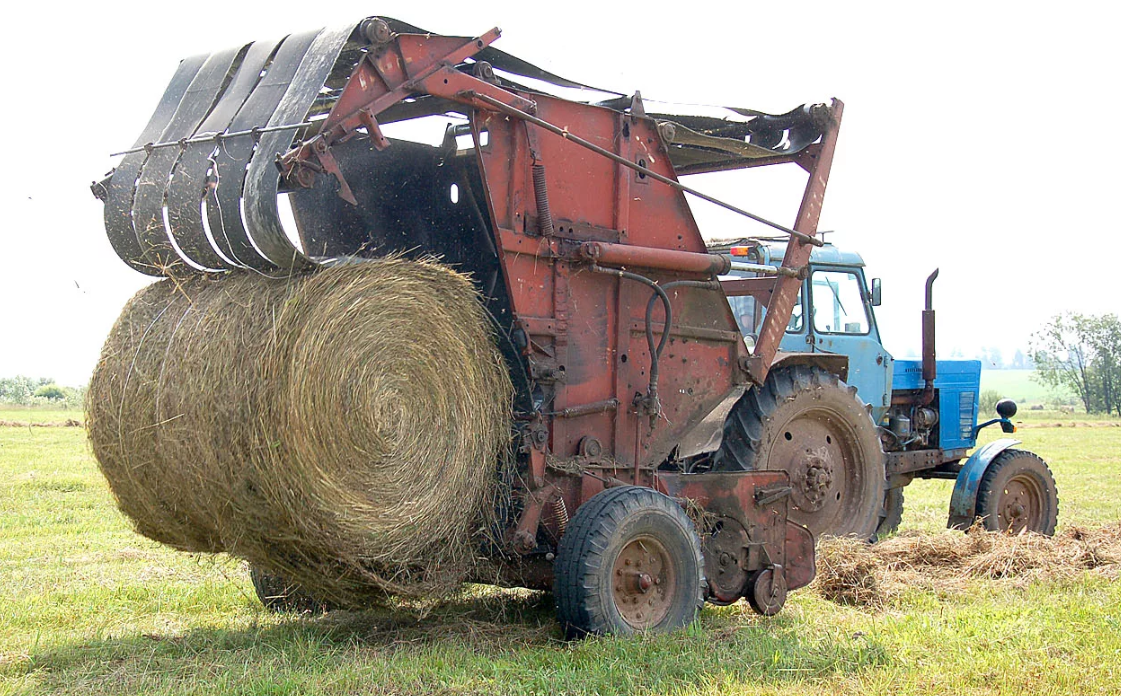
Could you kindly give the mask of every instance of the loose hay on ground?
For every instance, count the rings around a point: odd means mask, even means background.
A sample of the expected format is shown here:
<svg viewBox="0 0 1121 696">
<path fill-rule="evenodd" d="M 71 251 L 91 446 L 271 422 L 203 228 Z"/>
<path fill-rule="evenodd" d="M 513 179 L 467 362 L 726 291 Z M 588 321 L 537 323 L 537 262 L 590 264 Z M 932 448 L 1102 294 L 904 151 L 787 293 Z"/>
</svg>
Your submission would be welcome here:
<svg viewBox="0 0 1121 696">
<path fill-rule="evenodd" d="M 418 596 L 447 593 L 465 579 L 493 515 L 497 465 L 508 442 L 511 386 L 471 281 L 438 263 L 383 259 L 277 281 L 250 273 L 157 282 L 130 300 L 107 341 L 87 395 L 88 428 L 94 452 L 121 508 L 144 535 L 185 551 L 227 552 L 300 584 L 316 595 L 343 605 L 361 605 L 388 593 Z"/>
<path fill-rule="evenodd" d="M 846 538 L 825 538 L 819 541 L 817 549 L 818 574 L 813 587 L 821 597 L 837 603 L 875 608 L 910 588 L 917 587 L 946 591 L 961 589 L 968 580 L 1002 580 L 1062 576 L 1091 570 L 1115 574 L 1121 562 L 1121 522 L 1091 529 L 1077 527 L 1067 528 L 1052 538 L 1030 533 L 1015 535 L 987 531 L 976 525 L 966 533 L 947 531 L 935 534 L 905 533 L 873 545 Z"/>
</svg>

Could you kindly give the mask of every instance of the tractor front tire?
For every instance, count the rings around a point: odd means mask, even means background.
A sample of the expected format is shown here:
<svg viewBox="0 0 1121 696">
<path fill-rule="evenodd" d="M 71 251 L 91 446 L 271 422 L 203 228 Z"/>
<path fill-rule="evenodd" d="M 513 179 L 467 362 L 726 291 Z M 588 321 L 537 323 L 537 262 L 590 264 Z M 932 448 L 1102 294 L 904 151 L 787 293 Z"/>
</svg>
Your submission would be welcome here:
<svg viewBox="0 0 1121 696">
<path fill-rule="evenodd" d="M 635 486 L 623 486 L 604 490 L 579 507 L 560 542 L 554 566 L 554 593 L 558 618 L 568 641 L 589 635 L 668 632 L 693 623 L 703 602 L 703 562 L 699 538 L 691 521 L 679 504 L 653 489 Z"/>
<path fill-rule="evenodd" d="M 1035 454 L 1024 450 L 1006 449 L 995 457 L 986 470 L 980 482 L 977 495 L 976 511 L 986 529 L 1017 534 L 1025 530 L 1051 536 L 1057 524 L 1059 502 L 1055 480 L 1045 462 Z"/>
<path fill-rule="evenodd" d="M 800 365 L 773 370 L 762 387 L 751 388 L 733 408 L 724 424 L 724 438 L 713 465 L 715 471 L 784 470 L 790 475 L 792 490 L 789 519 L 808 528 L 816 536 L 851 536 L 873 541 L 884 517 L 886 486 L 885 460 L 875 424 L 863 403 L 857 398 L 855 388 L 845 384 L 835 375 L 819 368 Z"/>
</svg>

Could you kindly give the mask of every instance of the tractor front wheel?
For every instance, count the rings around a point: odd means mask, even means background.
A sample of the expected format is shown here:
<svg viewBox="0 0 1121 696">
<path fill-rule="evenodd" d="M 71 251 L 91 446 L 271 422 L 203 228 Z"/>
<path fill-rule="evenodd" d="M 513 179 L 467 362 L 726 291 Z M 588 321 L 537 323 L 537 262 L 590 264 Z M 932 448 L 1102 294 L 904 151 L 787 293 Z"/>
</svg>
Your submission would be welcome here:
<svg viewBox="0 0 1121 696">
<path fill-rule="evenodd" d="M 691 624 L 703 602 L 703 565 L 700 543 L 691 520 L 677 503 L 653 489 L 633 485 L 607 489 L 581 505 L 568 525 L 557 552 L 554 569 L 554 588 L 557 616 L 569 641 L 589 634 L 630 634 L 643 631 L 666 632 Z"/>
<path fill-rule="evenodd" d="M 1051 536 L 1056 528 L 1059 504 L 1056 485 L 1050 470 L 1042 459 L 1031 452 L 1007 448 L 992 460 L 981 479 L 977 495 L 976 514 L 983 519 L 983 525 L 987 530 L 1008 532 L 1016 534 L 1025 530 Z"/>
</svg>

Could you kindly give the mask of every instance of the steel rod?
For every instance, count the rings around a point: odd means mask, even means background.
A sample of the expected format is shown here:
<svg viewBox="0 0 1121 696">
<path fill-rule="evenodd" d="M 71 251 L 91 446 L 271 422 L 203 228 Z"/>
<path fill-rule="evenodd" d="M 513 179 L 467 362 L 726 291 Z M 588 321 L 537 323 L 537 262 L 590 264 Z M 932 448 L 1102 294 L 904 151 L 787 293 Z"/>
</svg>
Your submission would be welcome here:
<svg viewBox="0 0 1121 696">
<path fill-rule="evenodd" d="M 250 135 L 258 135 L 286 130 L 294 130 L 307 126 L 314 125 L 315 122 L 301 122 L 301 123 L 277 126 L 255 128 L 247 130 L 224 133 L 212 133 L 179 140 L 145 144 L 145 145 L 110 154 L 113 157 L 175 146 L 184 146 L 195 143 L 221 140 L 229 138 Z"/>
<path fill-rule="evenodd" d="M 797 269 L 791 269 L 789 268 L 747 263 L 732 261 L 730 265 L 732 270 L 755 272 L 765 275 L 781 275 L 793 277 L 798 277 L 799 273 Z"/>
</svg>

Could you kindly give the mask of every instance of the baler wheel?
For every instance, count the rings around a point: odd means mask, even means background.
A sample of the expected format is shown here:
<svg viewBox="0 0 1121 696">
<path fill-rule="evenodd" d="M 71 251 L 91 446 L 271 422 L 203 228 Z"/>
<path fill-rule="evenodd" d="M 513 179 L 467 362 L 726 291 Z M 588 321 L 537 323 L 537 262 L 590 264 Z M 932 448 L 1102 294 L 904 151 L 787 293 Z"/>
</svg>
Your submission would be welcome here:
<svg viewBox="0 0 1121 696">
<path fill-rule="evenodd" d="M 668 632 L 692 623 L 703 602 L 703 565 L 700 543 L 691 520 L 677 503 L 653 489 L 635 486 L 623 486 L 603 491 L 579 507 L 562 538 L 555 561 L 554 590 L 558 618 L 569 641 L 590 634 L 630 634 L 643 631 Z"/>
<path fill-rule="evenodd" d="M 789 472 L 793 489 L 789 519 L 808 528 L 818 538 L 824 535 L 852 536 L 871 541 L 882 523 L 886 489 L 885 461 L 874 421 L 853 389 L 835 375 L 819 368 L 801 365 L 773 370 L 762 387 L 750 389 L 733 408 L 725 423 L 723 442 L 714 462 L 715 471 L 782 470 Z"/>
<path fill-rule="evenodd" d="M 267 573 L 254 567 L 250 567 L 250 577 L 257 597 L 267 609 L 278 613 L 321 614 L 331 610 L 333 606 L 329 603 L 318 599 L 309 594 L 296 584 L 288 582 L 284 577 Z"/>
<path fill-rule="evenodd" d="M 983 525 L 987 530 L 1008 532 L 1016 534 L 1026 530 L 1050 536 L 1054 533 L 1057 522 L 1059 504 L 1056 485 L 1051 472 L 1044 461 L 1034 453 L 1013 449 L 1006 449 L 993 459 L 981 479 L 977 493 L 976 514 L 984 519 Z"/>
<path fill-rule="evenodd" d="M 771 616 L 777 614 L 784 605 L 787 595 L 787 585 L 783 574 L 767 567 L 755 573 L 749 583 L 749 590 L 746 596 L 751 607 L 758 613 L 765 616 Z"/>
</svg>

